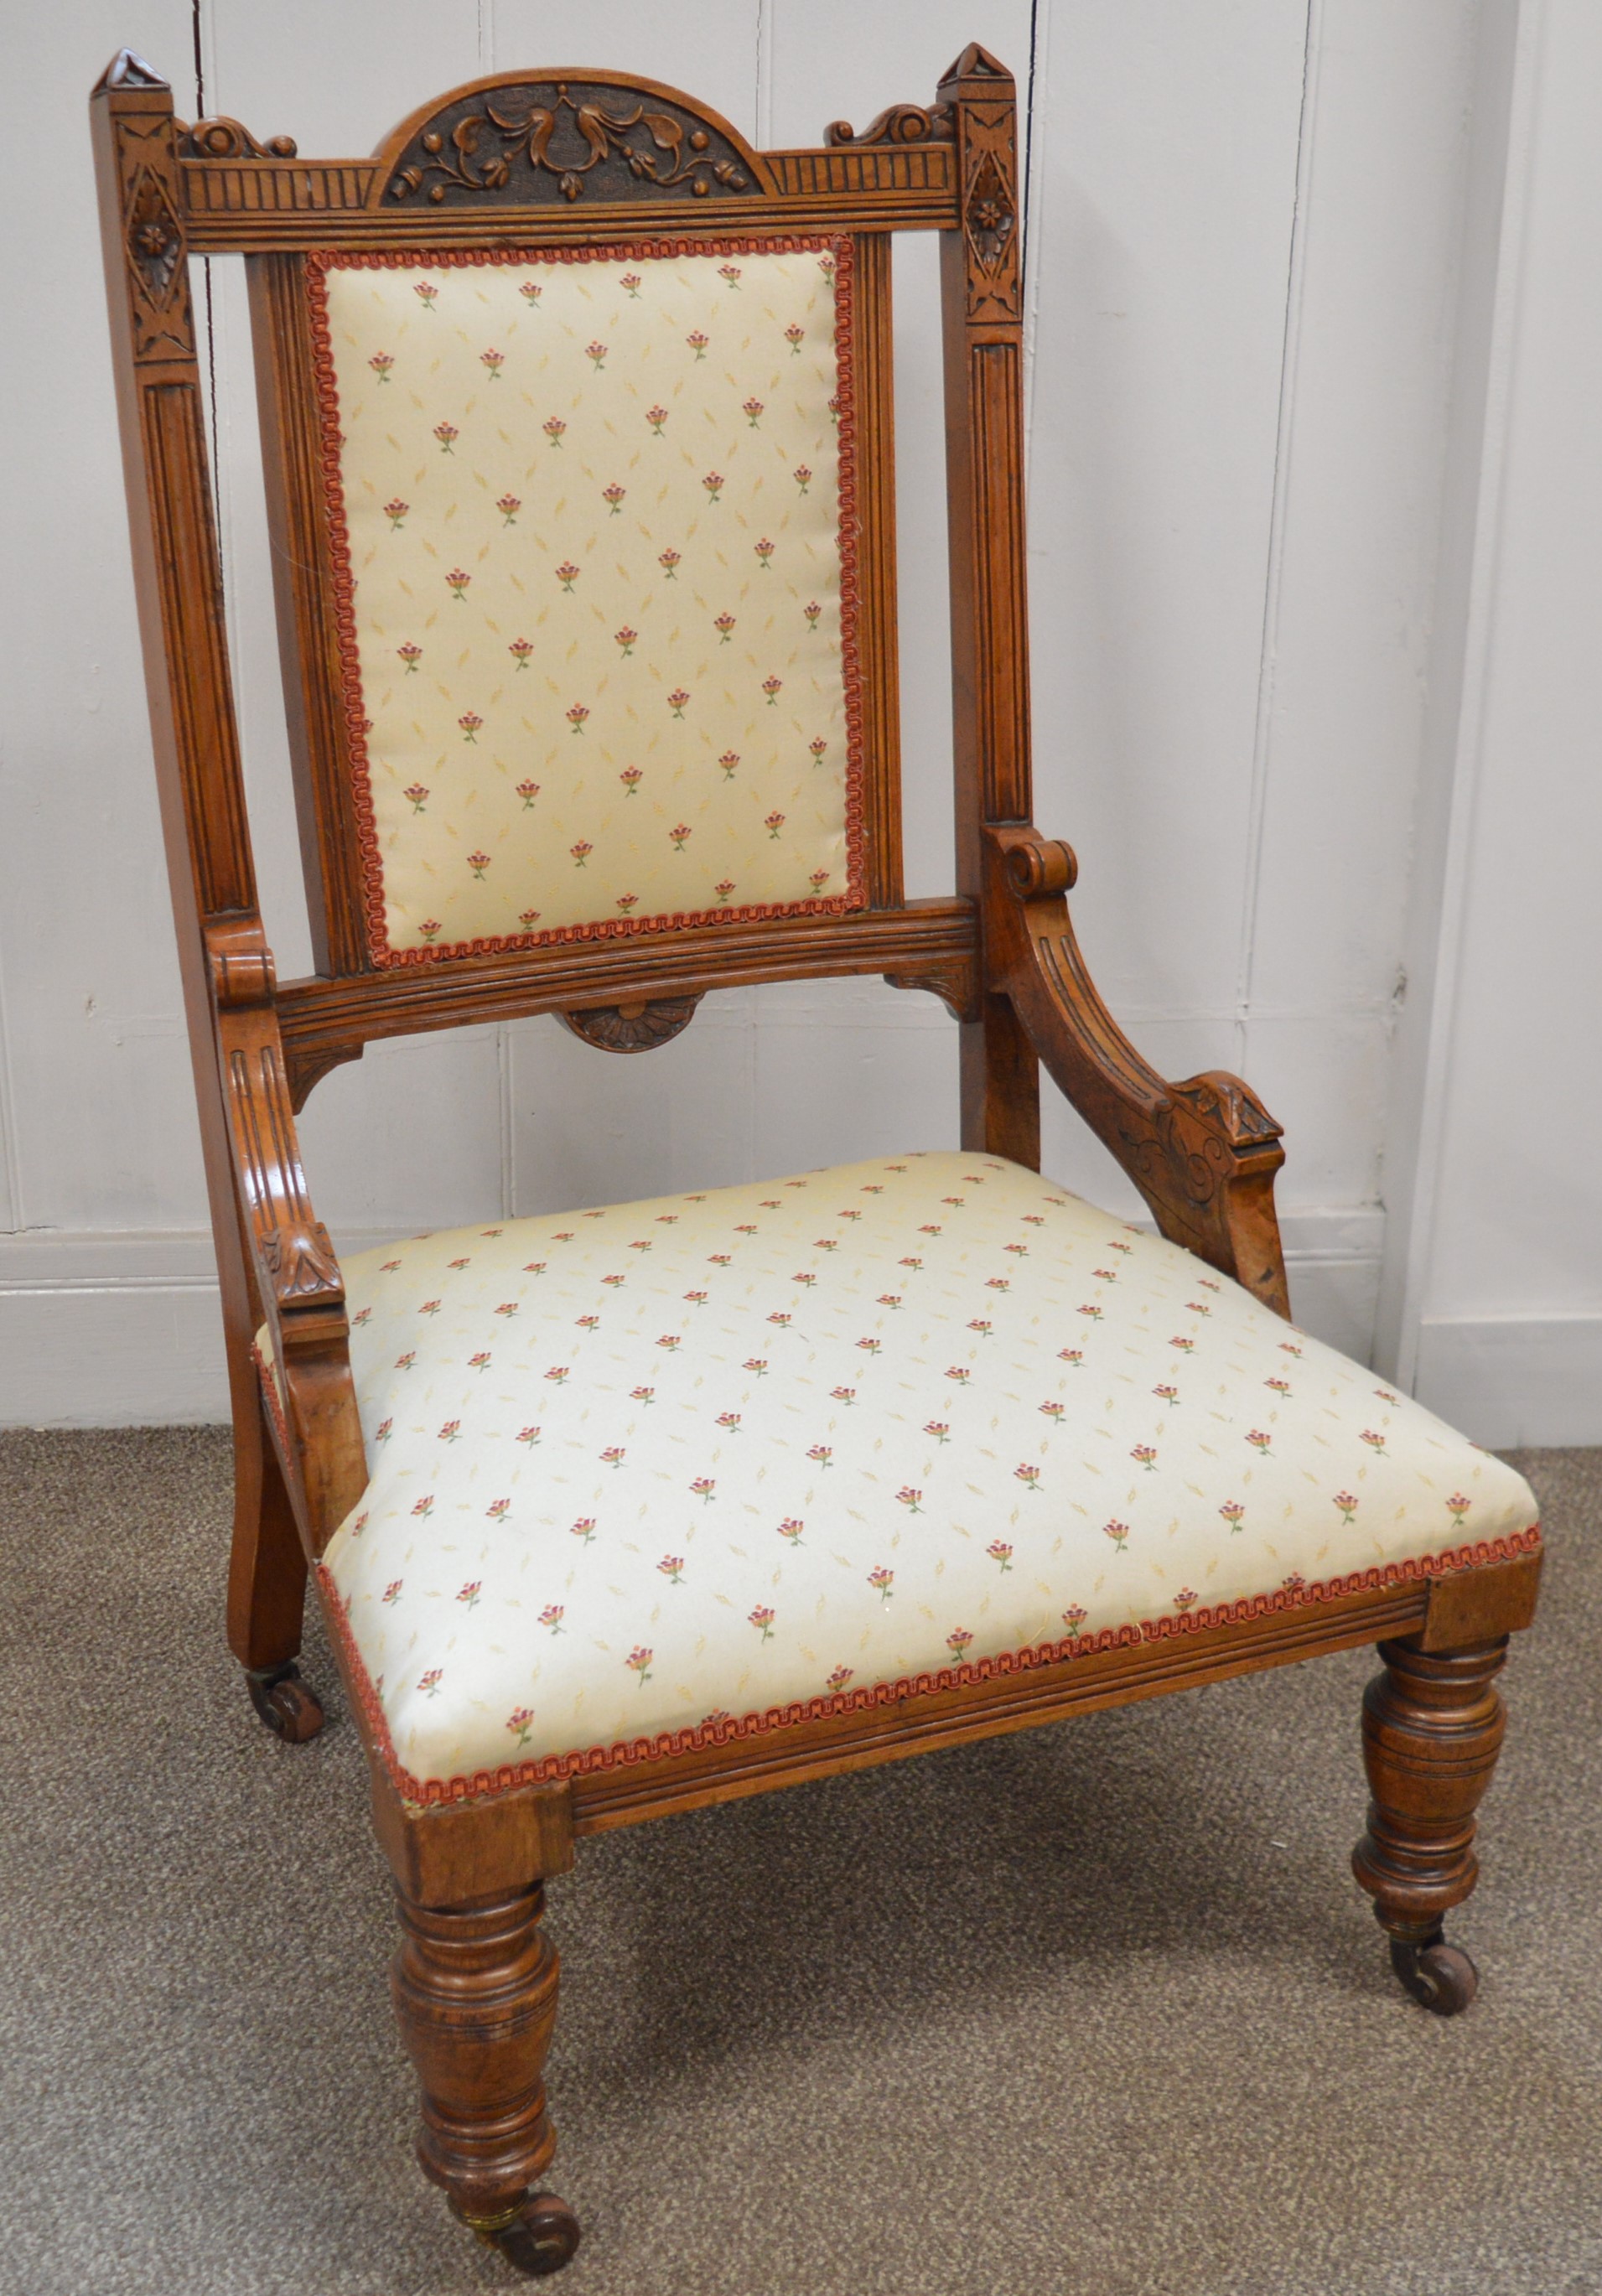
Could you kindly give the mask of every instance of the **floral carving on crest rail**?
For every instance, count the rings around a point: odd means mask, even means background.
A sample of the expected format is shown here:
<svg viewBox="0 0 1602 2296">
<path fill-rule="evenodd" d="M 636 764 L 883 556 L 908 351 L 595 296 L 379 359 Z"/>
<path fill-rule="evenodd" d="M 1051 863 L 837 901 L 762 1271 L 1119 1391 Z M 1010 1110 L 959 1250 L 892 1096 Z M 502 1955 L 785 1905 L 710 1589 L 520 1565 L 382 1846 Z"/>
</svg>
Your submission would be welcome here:
<svg viewBox="0 0 1602 2296">
<path fill-rule="evenodd" d="M 554 200 L 637 198 L 645 190 L 671 191 L 702 199 L 717 191 L 733 194 L 759 192 L 746 156 L 726 135 L 663 98 L 608 86 L 563 82 L 514 85 L 475 92 L 448 105 L 411 138 L 400 154 L 387 188 L 395 201 L 419 197 L 436 206 L 497 197 L 519 204 Z"/>
</svg>

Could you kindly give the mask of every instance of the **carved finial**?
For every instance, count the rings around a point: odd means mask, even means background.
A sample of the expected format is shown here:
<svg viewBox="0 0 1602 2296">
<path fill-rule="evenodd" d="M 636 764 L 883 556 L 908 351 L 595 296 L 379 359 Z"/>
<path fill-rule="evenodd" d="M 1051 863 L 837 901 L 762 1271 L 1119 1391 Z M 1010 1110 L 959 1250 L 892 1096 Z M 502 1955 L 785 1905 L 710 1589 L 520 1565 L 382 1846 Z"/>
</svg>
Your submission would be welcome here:
<svg viewBox="0 0 1602 2296">
<path fill-rule="evenodd" d="M 106 69 L 96 86 L 96 90 L 123 87 L 142 87 L 152 89 L 167 89 L 169 85 L 132 49 L 126 47 L 119 51 Z"/>
<path fill-rule="evenodd" d="M 996 79 L 1011 83 L 1014 77 L 1003 64 L 979 44 L 971 43 L 941 78 L 940 84 L 942 87 L 959 79 Z"/>
</svg>

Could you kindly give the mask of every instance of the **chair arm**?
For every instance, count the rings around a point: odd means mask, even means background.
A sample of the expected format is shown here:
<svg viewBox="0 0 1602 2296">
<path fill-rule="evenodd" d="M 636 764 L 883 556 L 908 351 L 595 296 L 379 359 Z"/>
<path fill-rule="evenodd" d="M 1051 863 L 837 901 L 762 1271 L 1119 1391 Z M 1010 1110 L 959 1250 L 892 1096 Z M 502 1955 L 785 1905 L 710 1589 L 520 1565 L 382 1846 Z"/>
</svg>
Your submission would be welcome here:
<svg viewBox="0 0 1602 2296">
<path fill-rule="evenodd" d="M 328 1232 L 315 1218 L 300 1161 L 276 1011 L 273 962 L 258 918 L 242 917 L 208 924 L 205 935 L 217 1021 L 217 1041 L 242 1237 L 256 1294 L 271 1339 L 291 1456 L 285 1463 L 314 1554 L 319 1555 L 366 1485 L 366 1465 L 349 1354 L 349 1331 L 342 1280 Z"/>
<path fill-rule="evenodd" d="M 1139 1188 L 1163 1234 L 1240 1283 L 1276 1312 L 1289 1316 L 1288 1292 L 1272 1193 L 1275 1173 L 1284 1160 L 1279 1127 L 1240 1078 L 1212 1071 L 1173 1084 L 1162 1079 L 1122 1034 L 1089 977 L 1069 917 L 1065 898 L 1078 873 L 1072 849 L 1027 825 L 987 828 L 985 922 L 987 980 L 1008 998 L 1041 1062 L 1063 1092 Z"/>
</svg>

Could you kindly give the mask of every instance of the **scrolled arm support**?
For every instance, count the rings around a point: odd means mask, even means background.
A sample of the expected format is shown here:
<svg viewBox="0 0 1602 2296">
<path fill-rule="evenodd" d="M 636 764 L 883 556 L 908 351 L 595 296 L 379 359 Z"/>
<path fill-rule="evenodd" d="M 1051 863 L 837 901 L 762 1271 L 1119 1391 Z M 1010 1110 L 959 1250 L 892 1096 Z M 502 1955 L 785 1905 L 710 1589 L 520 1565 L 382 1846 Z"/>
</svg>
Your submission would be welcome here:
<svg viewBox="0 0 1602 2296">
<path fill-rule="evenodd" d="M 1277 1314 L 1288 1316 L 1288 1293 L 1272 1193 L 1275 1174 L 1284 1160 L 1279 1127 L 1240 1078 L 1212 1071 L 1173 1084 L 1161 1078 L 1125 1037 L 1093 985 L 1073 932 L 1064 898 L 1078 873 L 1071 848 L 1021 824 L 987 829 L 986 965 L 989 984 L 1007 997 L 1048 1073 L 1139 1188 L 1162 1234 L 1236 1280 Z"/>
<path fill-rule="evenodd" d="M 292 1456 L 286 1463 L 312 1553 L 318 1554 L 366 1486 L 366 1468 L 349 1361 L 344 1287 L 328 1231 L 316 1218 L 302 1172 L 275 1006 L 273 962 L 258 918 L 246 915 L 207 925 L 205 936 L 242 1234 L 260 1308 L 272 1344 Z"/>
</svg>

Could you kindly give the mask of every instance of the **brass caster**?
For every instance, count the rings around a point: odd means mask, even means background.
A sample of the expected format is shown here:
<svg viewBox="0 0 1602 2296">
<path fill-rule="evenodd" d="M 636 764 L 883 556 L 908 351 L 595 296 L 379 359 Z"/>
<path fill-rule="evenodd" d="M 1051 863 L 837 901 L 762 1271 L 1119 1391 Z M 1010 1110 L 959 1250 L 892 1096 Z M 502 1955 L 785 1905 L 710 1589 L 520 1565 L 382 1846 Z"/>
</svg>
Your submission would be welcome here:
<svg viewBox="0 0 1602 2296">
<path fill-rule="evenodd" d="M 492 2219 L 464 2218 L 485 2244 L 497 2250 L 515 2269 L 530 2277 L 554 2274 L 571 2260 L 581 2237 L 578 2218 L 567 2202 L 551 2193 L 539 2193 L 530 2195 L 515 2210 Z"/>
<path fill-rule="evenodd" d="M 1439 1930 L 1432 1937 L 1413 1940 L 1392 1938 L 1390 1948 L 1393 1968 L 1403 1987 L 1412 1998 L 1436 2015 L 1456 2015 L 1469 2006 L 1477 1992 L 1478 1974 L 1475 1963 L 1463 1949 L 1445 1942 Z"/>
<path fill-rule="evenodd" d="M 300 1675 L 298 1666 L 292 1661 L 275 1668 L 264 1669 L 246 1669 L 245 1679 L 251 1701 L 259 1718 L 275 1734 L 289 1744 L 303 1744 L 316 1736 L 324 1726 L 324 1711 L 315 1693 Z"/>
</svg>

